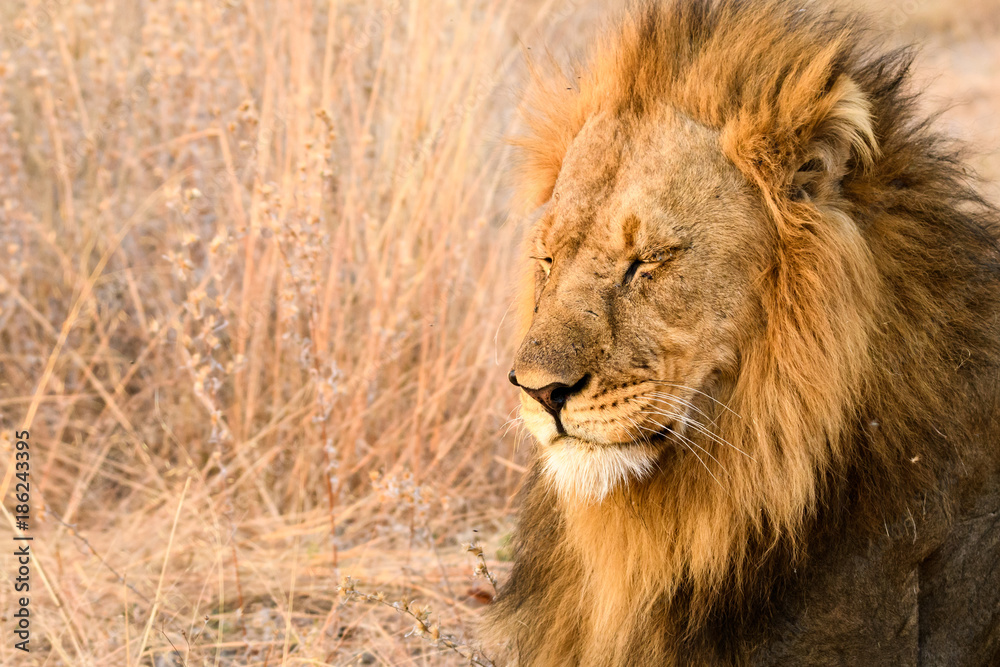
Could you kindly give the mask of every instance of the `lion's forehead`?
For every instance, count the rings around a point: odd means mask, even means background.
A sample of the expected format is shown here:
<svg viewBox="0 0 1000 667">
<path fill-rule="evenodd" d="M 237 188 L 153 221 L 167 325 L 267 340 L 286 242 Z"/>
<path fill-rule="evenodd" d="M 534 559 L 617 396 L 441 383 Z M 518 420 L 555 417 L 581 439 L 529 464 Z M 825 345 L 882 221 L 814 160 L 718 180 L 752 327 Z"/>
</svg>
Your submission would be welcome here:
<svg viewBox="0 0 1000 667">
<path fill-rule="evenodd" d="M 575 139 L 567 153 L 548 214 L 542 220 L 539 238 L 551 248 L 561 247 L 564 252 L 573 254 L 588 247 L 603 250 L 605 255 L 629 254 L 637 240 L 663 244 L 676 241 L 679 233 L 692 231 L 701 223 L 725 217 L 726 209 L 742 204 L 746 191 L 739 172 L 723 154 L 718 141 L 717 133 L 673 112 L 664 112 L 636 125 L 606 116 L 586 126 Z M 635 233 L 636 224 L 646 235 Z"/>
</svg>

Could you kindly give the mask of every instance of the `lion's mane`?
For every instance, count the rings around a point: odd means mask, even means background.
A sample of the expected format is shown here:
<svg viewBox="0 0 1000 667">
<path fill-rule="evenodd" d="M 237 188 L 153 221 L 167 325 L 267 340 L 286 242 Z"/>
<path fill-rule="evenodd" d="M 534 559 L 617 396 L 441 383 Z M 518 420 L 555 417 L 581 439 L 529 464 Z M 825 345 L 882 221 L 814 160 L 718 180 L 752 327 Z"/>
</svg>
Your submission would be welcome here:
<svg viewBox="0 0 1000 667">
<path fill-rule="evenodd" d="M 521 664 L 588 663 L 665 664 L 735 660 L 766 640 L 770 602 L 781 596 L 799 570 L 841 538 L 861 540 L 896 525 L 919 504 L 923 516 L 949 517 L 959 502 L 951 480 L 967 477 L 972 465 L 993 476 L 997 441 L 998 317 L 1000 302 L 996 211 L 976 193 L 958 150 L 917 113 L 907 82 L 913 54 L 907 49 L 885 51 L 857 20 L 807 4 L 777 0 L 679 0 L 639 5 L 594 49 L 586 67 L 567 76 L 539 67 L 525 109 L 529 132 L 518 140 L 522 156 L 518 197 L 531 208 L 549 200 L 567 148 L 591 115 L 610 110 L 624 117 L 641 117 L 646 106 L 663 102 L 719 133 L 724 152 L 758 189 L 779 248 L 779 258 L 761 278 L 767 318 L 766 337 L 744 352 L 739 378 L 717 423 L 719 434 L 753 458 L 724 447 L 715 453 L 729 472 L 725 485 L 661 473 L 598 504 L 567 508 L 542 481 L 536 466 L 523 491 L 513 573 L 489 613 L 486 632 L 509 646 Z M 837 206 L 813 206 L 788 194 L 793 170 L 807 158 L 845 164 Z"/>
</svg>

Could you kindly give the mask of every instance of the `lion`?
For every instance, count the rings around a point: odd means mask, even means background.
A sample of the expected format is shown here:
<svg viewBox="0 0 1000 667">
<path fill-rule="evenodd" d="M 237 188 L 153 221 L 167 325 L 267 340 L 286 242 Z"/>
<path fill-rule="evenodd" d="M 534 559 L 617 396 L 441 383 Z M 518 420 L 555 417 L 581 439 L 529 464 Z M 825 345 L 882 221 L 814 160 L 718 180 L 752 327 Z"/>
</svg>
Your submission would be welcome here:
<svg viewBox="0 0 1000 667">
<path fill-rule="evenodd" d="M 512 572 L 485 616 L 484 641 L 515 665 L 1000 665 L 1000 214 L 977 193 L 958 148 L 919 114 L 909 84 L 912 50 L 887 50 L 860 18 L 792 0 L 666 0 L 634 6 L 574 73 L 533 64 L 515 199 L 536 216 L 527 237 L 520 305 L 523 337 L 509 379 L 520 388 L 522 421 L 538 443 L 521 493 Z"/>
</svg>

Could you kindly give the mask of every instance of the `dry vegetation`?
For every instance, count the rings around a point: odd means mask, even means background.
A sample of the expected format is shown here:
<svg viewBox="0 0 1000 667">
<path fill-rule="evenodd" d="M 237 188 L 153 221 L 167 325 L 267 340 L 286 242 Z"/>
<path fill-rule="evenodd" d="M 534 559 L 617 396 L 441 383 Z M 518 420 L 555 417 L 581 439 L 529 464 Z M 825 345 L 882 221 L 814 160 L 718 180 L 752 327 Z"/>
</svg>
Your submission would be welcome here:
<svg viewBox="0 0 1000 667">
<path fill-rule="evenodd" d="M 14 652 L 5 629 L 0 662 L 6 665 L 221 665 L 468 664 L 435 634 L 467 639 L 490 582 L 472 575 L 481 559 L 461 546 L 478 537 L 500 579 L 512 502 L 527 452 L 508 427 L 516 399 L 504 380 L 512 342 L 504 319 L 520 221 L 507 219 L 503 173 L 509 152 L 501 137 L 516 132 L 514 97 L 524 71 L 520 46 L 579 45 L 581 28 L 602 11 L 596 2 L 580 0 L 353 0 L 18 0 L 0 5 L 0 440 L 5 504 L 10 507 L 13 430 L 30 427 L 32 448 L 33 653 Z M 1000 11 L 987 0 L 911 0 L 879 12 L 901 40 L 922 39 L 931 93 L 960 103 L 944 117 L 954 133 L 977 142 L 974 165 L 988 178 L 1000 177 Z M 0 586 L 0 610 L 14 609 L 13 590 Z M 344 598 L 335 589 L 346 574 L 355 578 Z M 402 615 L 390 603 L 405 599 L 418 605 Z M 3 548 L 3 573 L 14 571 L 11 549 Z M 380 590 L 388 604 L 356 601 Z"/>
</svg>

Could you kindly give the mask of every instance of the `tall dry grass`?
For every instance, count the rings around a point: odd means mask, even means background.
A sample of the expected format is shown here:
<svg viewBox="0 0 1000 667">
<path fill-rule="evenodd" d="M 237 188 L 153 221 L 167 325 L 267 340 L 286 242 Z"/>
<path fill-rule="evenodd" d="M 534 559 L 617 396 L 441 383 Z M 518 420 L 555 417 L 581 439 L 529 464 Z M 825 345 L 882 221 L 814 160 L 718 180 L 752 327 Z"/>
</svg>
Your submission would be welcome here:
<svg viewBox="0 0 1000 667">
<path fill-rule="evenodd" d="M 400 642 L 393 615 L 342 609 L 334 591 L 342 574 L 352 573 L 397 595 L 430 598 L 460 634 L 466 630 L 468 576 L 475 564 L 458 546 L 474 533 L 501 534 L 522 458 L 503 429 L 514 403 L 498 364 L 508 345 L 499 339 L 518 225 L 505 217 L 501 175 L 521 54 L 512 21 L 525 31 L 552 20 L 553 7 L 515 8 L 511 2 L 150 2 L 49 0 L 0 8 L 0 198 L 4 215 L 0 325 L 4 446 L 10 451 L 12 430 L 28 424 L 32 434 L 37 579 L 33 648 L 26 664 L 339 664 L 358 652 L 370 660 L 398 663 L 444 650 Z M 26 660 L 3 642 L 0 661 Z M 12 592 L 4 587 L 0 603 L 12 609 Z"/>
<path fill-rule="evenodd" d="M 512 501 L 526 458 L 507 427 L 516 399 L 504 382 L 512 342 L 504 321 L 521 222 L 507 219 L 504 174 L 524 48 L 579 42 L 579 27 L 603 10 L 598 3 L 567 0 L 331 0 L 18 0 L 0 5 L 0 423 L 5 503 L 10 496 L 13 430 L 30 427 L 32 444 L 32 653 L 25 655 L 0 642 L 3 665 L 272 665 L 464 663 L 445 643 L 404 637 L 415 621 L 385 605 L 342 604 L 335 589 L 344 574 L 361 580 L 348 598 L 383 590 L 389 603 L 405 599 L 435 610 L 424 626 L 464 639 L 490 583 L 470 578 L 480 559 L 460 546 L 479 537 L 501 579 Z M 904 24 L 936 14 L 920 0 Z M 0 586 L 0 609 L 13 610 L 15 593 Z M 1 550 L 5 574 L 15 566 L 9 549 Z"/>
</svg>

